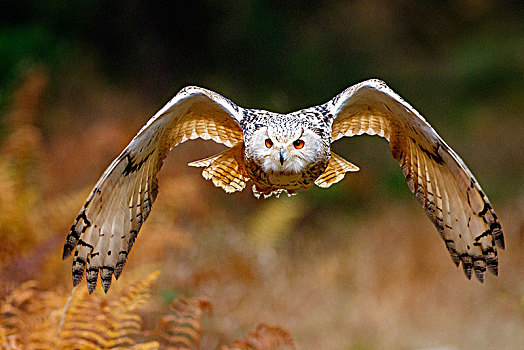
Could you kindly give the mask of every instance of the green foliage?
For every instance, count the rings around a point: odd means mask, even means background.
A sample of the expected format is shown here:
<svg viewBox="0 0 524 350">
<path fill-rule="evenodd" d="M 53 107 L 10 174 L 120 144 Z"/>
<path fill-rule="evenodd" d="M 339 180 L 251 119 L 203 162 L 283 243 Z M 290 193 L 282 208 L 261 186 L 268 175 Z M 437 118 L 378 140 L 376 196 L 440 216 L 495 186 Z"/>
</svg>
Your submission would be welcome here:
<svg viewBox="0 0 524 350">
<path fill-rule="evenodd" d="M 57 67 L 64 61 L 67 50 L 70 46 L 67 42 L 62 41 L 52 32 L 50 28 L 41 23 L 31 23 L 33 24 L 9 27 L 0 27 L 0 115 L 5 109 L 12 98 L 16 87 L 21 83 L 20 78 L 25 76 L 26 73 L 35 66 L 42 66 L 51 70 Z"/>
</svg>

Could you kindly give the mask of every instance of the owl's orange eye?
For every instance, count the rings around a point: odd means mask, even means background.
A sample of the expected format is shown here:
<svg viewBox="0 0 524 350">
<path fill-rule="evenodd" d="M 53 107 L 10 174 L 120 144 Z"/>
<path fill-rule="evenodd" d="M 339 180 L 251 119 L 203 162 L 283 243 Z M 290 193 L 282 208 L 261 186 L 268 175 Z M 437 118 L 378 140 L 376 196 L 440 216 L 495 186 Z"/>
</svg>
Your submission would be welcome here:
<svg viewBox="0 0 524 350">
<path fill-rule="evenodd" d="M 295 140 L 293 143 L 293 144 L 296 149 L 300 149 L 304 147 L 304 141 L 302 140 Z"/>
<path fill-rule="evenodd" d="M 271 148 L 273 145 L 273 144 L 272 140 L 268 138 L 268 139 L 265 140 L 265 144 L 267 148 Z"/>
</svg>

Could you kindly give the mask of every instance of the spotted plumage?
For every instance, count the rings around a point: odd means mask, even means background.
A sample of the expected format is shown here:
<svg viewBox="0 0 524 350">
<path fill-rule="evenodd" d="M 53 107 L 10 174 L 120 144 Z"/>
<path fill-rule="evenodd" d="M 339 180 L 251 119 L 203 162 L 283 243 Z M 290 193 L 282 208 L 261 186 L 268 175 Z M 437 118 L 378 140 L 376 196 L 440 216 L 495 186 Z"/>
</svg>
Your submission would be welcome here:
<svg viewBox="0 0 524 350">
<path fill-rule="evenodd" d="M 504 239 L 500 223 L 488 199 L 473 175 L 461 159 L 442 139 L 415 109 L 379 80 L 369 80 L 350 87 L 326 103 L 287 114 L 280 114 L 262 110 L 242 108 L 217 93 L 197 87 L 188 87 L 182 90 L 145 125 L 130 143 L 105 171 L 86 201 L 69 232 L 64 246 L 63 259 L 74 251 L 73 266 L 73 284 L 78 285 L 85 272 L 89 291 L 93 291 L 100 277 L 104 291 L 108 290 L 113 276 L 119 277 L 135 240 L 158 194 L 157 174 L 170 150 L 181 143 L 195 138 L 210 139 L 228 147 L 224 152 L 189 164 L 204 168 L 202 175 L 229 193 L 243 190 L 251 180 L 254 195 L 266 197 L 286 192 L 290 195 L 301 189 L 308 189 L 314 184 L 324 189 L 343 179 L 346 172 L 359 171 L 358 167 L 331 151 L 331 143 L 342 137 L 365 134 L 382 136 L 389 141 L 393 157 L 399 162 L 409 188 L 413 192 L 441 236 L 455 265 L 462 264 L 466 277 L 471 278 L 472 270 L 480 281 L 484 281 L 486 269 L 498 275 L 497 247 L 504 248 Z"/>
</svg>

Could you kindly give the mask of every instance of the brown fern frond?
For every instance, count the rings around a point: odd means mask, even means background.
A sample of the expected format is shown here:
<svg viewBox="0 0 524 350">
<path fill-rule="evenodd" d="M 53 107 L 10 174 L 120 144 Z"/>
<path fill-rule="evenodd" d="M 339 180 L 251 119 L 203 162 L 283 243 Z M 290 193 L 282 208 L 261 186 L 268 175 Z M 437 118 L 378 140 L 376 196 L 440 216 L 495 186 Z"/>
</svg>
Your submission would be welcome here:
<svg viewBox="0 0 524 350">
<path fill-rule="evenodd" d="M 156 350 L 160 349 L 160 345 L 159 342 L 155 341 L 152 341 L 152 342 L 136 344 L 132 347 L 131 348 L 131 349 L 136 350 Z"/>
<path fill-rule="evenodd" d="M 63 302 L 63 298 L 54 293 L 39 291 L 36 287 L 36 282 L 29 281 L 22 284 L 10 292 L 0 305 L 0 336 L 1 340 L 0 345 L 2 349 L 30 348 L 47 349 L 56 349 L 54 325 L 58 322 L 59 315 L 58 310 Z"/>
<path fill-rule="evenodd" d="M 141 318 L 136 314 L 136 310 L 149 298 L 151 286 L 160 273 L 156 271 L 143 280 L 135 284 L 124 294 L 117 299 L 108 302 L 107 297 L 96 294 L 90 295 L 83 289 L 75 290 L 70 303 L 63 316 L 63 321 L 58 336 L 58 348 L 76 348 L 81 344 L 81 348 L 92 349 L 149 349 L 158 348 L 158 342 L 153 342 L 137 344 L 135 339 L 141 334 L 142 322 Z"/>
<path fill-rule="evenodd" d="M 115 309 L 117 308 L 121 310 L 129 311 L 133 311 L 140 307 L 146 300 L 150 298 L 150 294 L 151 288 L 153 284 L 158 277 L 161 271 L 156 271 L 152 273 L 145 279 L 136 283 L 135 285 L 131 287 L 127 293 L 117 300 L 110 303 L 110 308 Z"/>
<path fill-rule="evenodd" d="M 234 341 L 234 345 L 230 348 L 226 346 L 222 346 L 222 350 L 294 350 L 295 348 L 294 342 L 289 332 L 281 327 L 276 326 L 272 326 L 262 323 L 257 326 L 256 330 L 247 337 Z"/>
<path fill-rule="evenodd" d="M 156 330 L 150 333 L 158 338 L 162 349 L 198 349 L 202 334 L 202 317 L 203 313 L 211 314 L 212 310 L 212 305 L 206 298 L 191 298 L 183 297 L 172 302 L 171 307 L 173 313 L 165 316 L 160 320 Z"/>
<path fill-rule="evenodd" d="M 0 320 L 2 328 L 5 330 L 6 336 L 17 334 L 20 334 L 24 324 L 24 319 L 23 315 L 32 299 L 35 293 L 36 282 L 32 281 L 29 281 L 24 283 L 14 290 L 7 296 L 0 309 Z"/>
</svg>

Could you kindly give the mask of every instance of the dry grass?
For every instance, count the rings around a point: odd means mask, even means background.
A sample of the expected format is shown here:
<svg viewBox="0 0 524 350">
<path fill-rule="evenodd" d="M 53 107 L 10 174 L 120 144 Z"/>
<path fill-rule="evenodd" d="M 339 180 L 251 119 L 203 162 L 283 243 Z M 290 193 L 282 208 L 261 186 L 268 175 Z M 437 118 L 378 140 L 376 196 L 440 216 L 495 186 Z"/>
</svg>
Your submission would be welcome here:
<svg viewBox="0 0 524 350">
<path fill-rule="evenodd" d="M 151 215 L 140 234 L 121 277 L 105 298 L 115 298 L 119 289 L 144 279 L 157 269 L 162 272 L 139 313 L 145 330 L 155 329 L 164 316 L 170 313 L 169 304 L 183 295 L 196 296 L 214 306 L 212 315 L 200 314 L 198 340 L 202 349 L 216 349 L 227 344 L 234 348 L 245 348 L 260 341 L 261 334 L 280 334 L 283 348 L 296 345 L 298 349 L 395 349 L 399 348 L 510 349 L 524 348 L 524 230 L 522 192 L 494 203 L 503 225 L 508 248 L 500 254 L 500 277 L 489 276 L 484 284 L 466 280 L 461 270 L 455 268 L 435 230 L 415 201 L 395 201 L 372 187 L 363 196 L 375 197 L 368 202 L 341 209 L 322 200 L 326 190 L 314 189 L 291 198 L 256 200 L 248 193 L 226 195 L 201 178 L 198 170 L 185 167 L 187 162 L 212 153 L 215 147 L 204 142 L 183 144 L 178 155 L 169 160 L 160 176 L 160 194 Z M 63 113 L 63 106 L 42 107 L 34 104 L 22 114 L 28 95 L 37 97 L 45 85 L 45 74 L 38 72 L 31 74 L 12 105 L 9 134 L 3 143 L 0 155 L 0 270 L 0 295 L 5 305 L 15 287 L 28 280 L 35 280 L 40 288 L 35 300 L 48 300 L 40 306 L 59 310 L 67 298 L 71 282 L 70 260 L 61 262 L 61 243 L 91 185 L 139 127 L 127 121 L 144 120 L 145 103 L 135 99 L 136 109 L 130 108 L 130 100 L 117 93 L 108 97 L 111 108 L 100 107 L 101 114 L 87 129 L 73 129 L 66 118 L 43 136 L 39 126 L 43 114 Z M 359 193 L 361 183 L 369 183 L 371 173 L 361 172 L 328 190 L 343 193 Z M 115 117 L 112 112 L 120 107 L 137 114 Z M 50 329 L 57 329 L 59 316 L 47 319 Z M 0 341 L 10 341 L 0 328 Z M 45 296 L 56 295 L 52 302 Z"/>
</svg>

